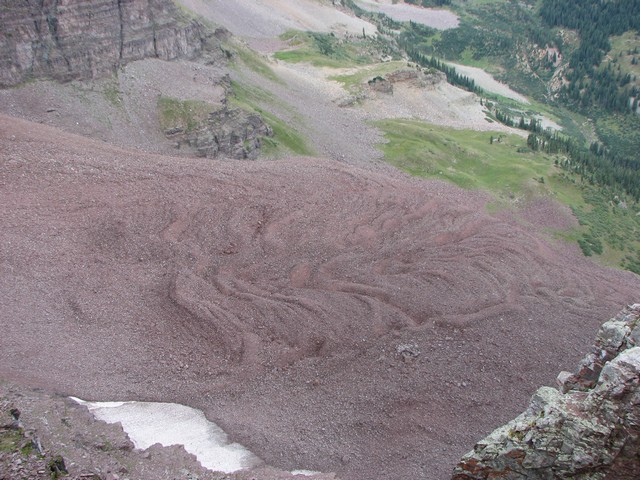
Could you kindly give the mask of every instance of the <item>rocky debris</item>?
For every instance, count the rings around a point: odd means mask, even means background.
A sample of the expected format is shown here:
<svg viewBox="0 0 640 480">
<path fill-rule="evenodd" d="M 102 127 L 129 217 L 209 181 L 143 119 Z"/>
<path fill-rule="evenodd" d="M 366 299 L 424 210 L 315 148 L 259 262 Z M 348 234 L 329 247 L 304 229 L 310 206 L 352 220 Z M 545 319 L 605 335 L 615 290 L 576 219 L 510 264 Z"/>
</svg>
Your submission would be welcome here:
<svg viewBox="0 0 640 480">
<path fill-rule="evenodd" d="M 274 136 L 273 130 L 267 125 L 259 114 L 238 108 L 230 108 L 225 104 L 220 108 L 210 113 L 207 122 L 191 131 L 180 128 L 170 128 L 164 132 L 167 137 L 174 140 L 177 148 L 187 145 L 195 150 L 200 157 L 213 158 L 224 157 L 236 159 L 255 159 L 262 145 L 262 138 Z"/>
<path fill-rule="evenodd" d="M 20 420 L 21 411 L 11 405 L 4 399 L 0 404 L 0 480 L 19 478 L 40 479 L 57 478 L 68 473 L 64 460 L 60 455 L 52 455 L 44 451 L 39 438 L 33 430 L 27 428 Z"/>
<path fill-rule="evenodd" d="M 416 87 L 425 88 L 435 85 L 445 80 L 445 76 L 442 72 L 426 73 L 422 70 L 418 68 L 414 69 L 410 68 L 404 68 L 388 74 L 385 78 L 392 83 L 413 83 Z"/>
<path fill-rule="evenodd" d="M 446 77 L 443 72 L 435 71 L 434 72 L 428 71 L 418 68 L 404 68 L 386 75 L 386 80 L 393 84 L 400 83 L 408 83 L 420 88 L 432 88 L 441 83 L 446 81 Z"/>
<path fill-rule="evenodd" d="M 119 424 L 109 424 L 94 419 L 87 409 L 66 398 L 0 381 L 0 480 L 28 479 L 35 480 L 67 479 L 72 480 L 166 480 L 285 480 L 307 478 L 314 480 L 337 480 L 336 475 L 319 473 L 305 477 L 264 465 L 230 474 L 209 471 L 201 466 L 193 455 L 187 453 L 182 446 L 163 447 L 157 444 L 143 451 L 134 449 L 132 443 Z M 42 448 L 40 437 L 46 448 Z"/>
<path fill-rule="evenodd" d="M 473 451 L 464 456 L 454 470 L 452 480 L 501 478 L 506 479 L 539 479 L 562 478 L 587 479 L 640 479 L 640 304 L 635 304 L 622 311 L 619 315 L 602 325 L 591 353 L 584 358 L 574 375 L 563 371 L 559 377 L 560 390 L 543 386 L 534 395 L 526 411 L 476 444 Z"/>
<path fill-rule="evenodd" d="M 389 94 L 393 94 L 393 84 L 389 80 L 379 76 L 377 76 L 367 82 L 370 90 L 380 93 Z"/>
<path fill-rule="evenodd" d="M 410 85 L 417 88 L 432 89 L 439 84 L 447 80 L 443 72 L 435 72 L 425 71 L 419 68 L 402 68 L 383 77 L 377 76 L 369 80 L 367 83 L 369 91 L 384 94 L 392 95 L 394 91 L 394 84 L 402 83 Z"/>
<path fill-rule="evenodd" d="M 126 63 L 145 58 L 157 58 L 167 60 L 198 57 L 204 54 L 211 55 L 214 62 L 223 57 L 215 36 L 211 34 L 197 21 L 184 17 L 170 0 L 82 0 L 70 2 L 56 0 L 45 2 L 5 2 L 0 10 L 0 30 L 3 34 L 0 38 L 0 87 L 13 86 L 34 78 L 48 77 L 61 81 L 82 80 L 107 76 Z"/>
<path fill-rule="evenodd" d="M 383 170 L 375 171 L 321 159 L 296 157 L 264 162 L 224 162 L 141 154 L 0 114 L 2 259 L 7 265 L 0 277 L 0 376 L 93 400 L 175 401 L 199 409 L 267 463 L 283 470 L 299 468 L 330 472 L 349 479 L 448 478 L 455 463 L 480 437 L 518 414 L 534 387 L 554 380 L 550 374 L 578 361 L 574 354 L 592 341 L 590 332 L 640 290 L 640 276 L 601 268 L 568 246 L 547 242 L 537 231 L 502 213 L 499 217 L 486 212 L 486 195 Z M 417 344 L 423 353 L 406 365 L 395 353 L 398 344 Z M 93 447 L 100 435 L 80 438 L 93 459 L 104 451 Z M 15 402 L 26 422 L 29 409 Z M 61 451 L 71 472 L 73 457 Z M 127 478 L 145 480 L 130 468 Z M 42 436 L 45 449 L 55 445 Z"/>
</svg>

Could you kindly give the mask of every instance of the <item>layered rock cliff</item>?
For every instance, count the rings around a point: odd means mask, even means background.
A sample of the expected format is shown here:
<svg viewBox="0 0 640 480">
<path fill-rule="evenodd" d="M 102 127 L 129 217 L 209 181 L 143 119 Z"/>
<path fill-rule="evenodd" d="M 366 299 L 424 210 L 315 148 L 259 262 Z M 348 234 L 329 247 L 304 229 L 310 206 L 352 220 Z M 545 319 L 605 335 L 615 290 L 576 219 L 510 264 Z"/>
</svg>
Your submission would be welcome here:
<svg viewBox="0 0 640 480">
<path fill-rule="evenodd" d="M 453 480 L 506 479 L 550 479 L 555 478 L 623 480 L 640 478 L 640 304 L 634 304 L 601 327 L 591 353 L 584 358 L 574 374 L 563 372 L 558 376 L 559 389 L 547 387 L 540 388 L 533 397 L 530 405 L 525 412 L 478 443 L 471 452 L 464 456 L 453 472 Z"/>
<path fill-rule="evenodd" d="M 210 38 L 206 30 L 200 23 L 181 14 L 171 0 L 27 0 L 19 2 L 2 0 L 0 7 L 0 87 L 13 86 L 34 78 L 46 77 L 61 81 L 90 79 L 110 74 L 121 65 L 128 62 L 149 57 L 170 60 L 178 58 L 192 58 L 200 55 L 211 46 L 209 42 Z"/>
</svg>

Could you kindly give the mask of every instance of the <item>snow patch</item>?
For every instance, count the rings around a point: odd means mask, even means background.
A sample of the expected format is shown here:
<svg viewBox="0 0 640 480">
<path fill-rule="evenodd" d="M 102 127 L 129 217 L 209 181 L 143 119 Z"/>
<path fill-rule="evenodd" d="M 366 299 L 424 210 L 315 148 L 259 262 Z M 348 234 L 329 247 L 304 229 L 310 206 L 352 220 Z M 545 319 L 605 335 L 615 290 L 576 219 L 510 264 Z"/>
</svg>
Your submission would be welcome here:
<svg viewBox="0 0 640 480">
<path fill-rule="evenodd" d="M 225 432 L 215 424 L 207 420 L 203 412 L 186 406 L 171 403 L 131 402 L 88 402 L 71 396 L 76 402 L 87 407 L 97 419 L 110 423 L 120 423 L 137 449 L 146 449 L 157 443 L 164 446 L 183 445 L 186 451 L 196 456 L 202 466 L 213 471 L 229 473 L 255 466 L 261 461 L 254 454 L 238 443 L 230 443 Z"/>
</svg>

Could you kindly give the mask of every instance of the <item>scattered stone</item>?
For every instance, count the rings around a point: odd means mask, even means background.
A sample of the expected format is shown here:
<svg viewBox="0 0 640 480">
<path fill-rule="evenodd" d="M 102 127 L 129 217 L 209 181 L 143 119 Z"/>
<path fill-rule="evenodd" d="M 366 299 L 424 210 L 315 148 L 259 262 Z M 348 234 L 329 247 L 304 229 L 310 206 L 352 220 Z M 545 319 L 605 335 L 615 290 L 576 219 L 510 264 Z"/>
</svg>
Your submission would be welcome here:
<svg viewBox="0 0 640 480">
<path fill-rule="evenodd" d="M 407 362 L 413 360 L 418 357 L 421 353 L 418 345 L 414 344 L 401 344 L 396 347 L 396 353 L 401 357 L 403 361 Z"/>
</svg>

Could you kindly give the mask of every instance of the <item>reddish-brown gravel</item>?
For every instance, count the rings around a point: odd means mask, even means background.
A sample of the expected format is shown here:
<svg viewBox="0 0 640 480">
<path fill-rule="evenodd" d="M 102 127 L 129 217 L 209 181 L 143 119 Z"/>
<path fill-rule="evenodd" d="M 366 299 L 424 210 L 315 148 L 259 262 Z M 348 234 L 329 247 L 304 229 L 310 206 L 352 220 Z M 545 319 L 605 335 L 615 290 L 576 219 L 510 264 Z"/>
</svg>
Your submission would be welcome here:
<svg viewBox="0 0 640 480">
<path fill-rule="evenodd" d="M 270 162 L 221 162 L 163 157 L 131 152 L 22 120 L 0 117 L 0 377 L 93 400 L 170 400 L 197 407 L 267 462 L 277 467 L 335 471 L 344 479 L 446 478 L 458 458 L 486 433 L 521 411 L 538 385 L 552 382 L 559 370 L 572 368 L 590 343 L 599 324 L 627 303 L 638 301 L 640 279 L 634 274 L 604 269 L 580 256 L 576 248 L 554 244 L 509 217 L 486 214 L 483 196 L 437 182 L 411 179 L 401 174 L 378 173 L 335 162 L 304 158 Z"/>
</svg>

